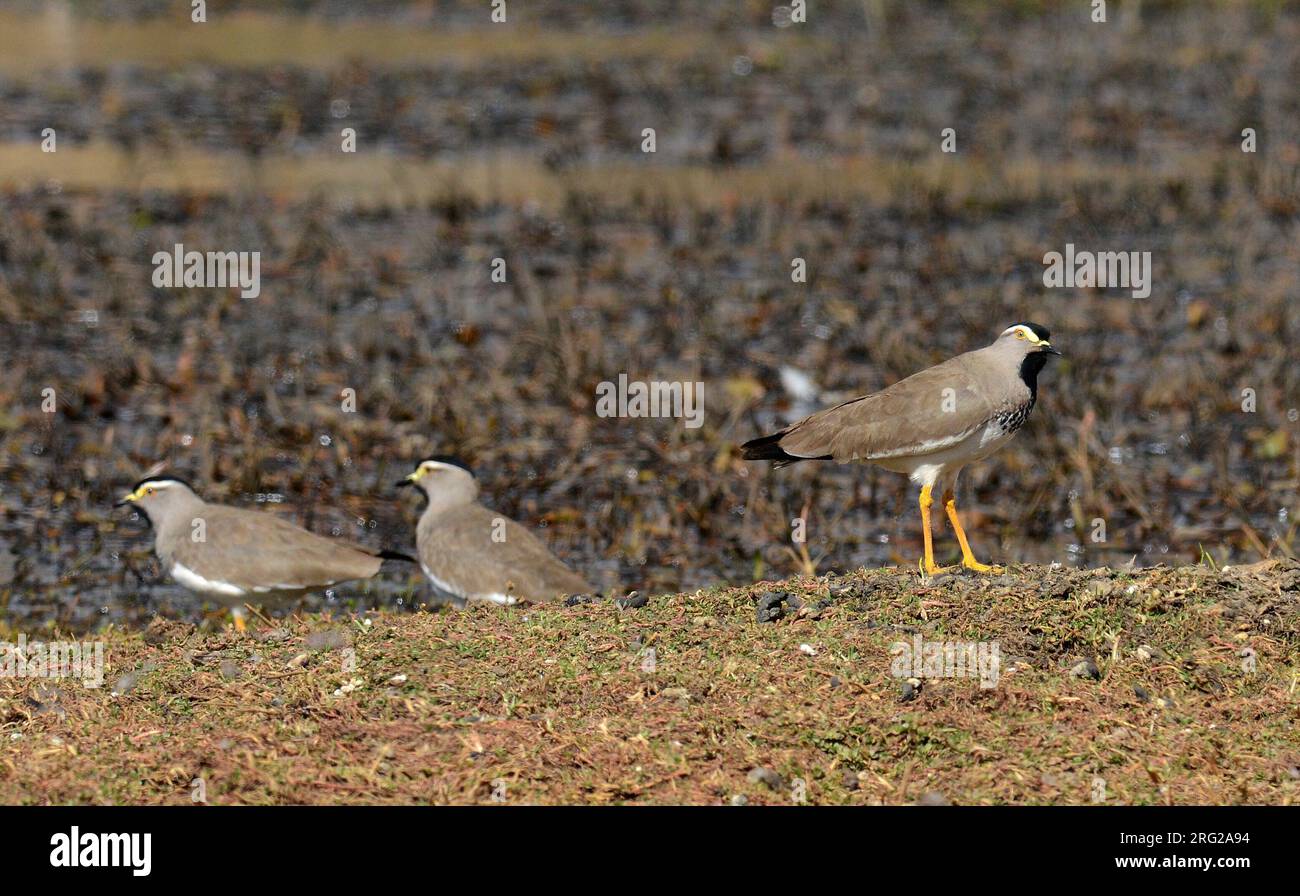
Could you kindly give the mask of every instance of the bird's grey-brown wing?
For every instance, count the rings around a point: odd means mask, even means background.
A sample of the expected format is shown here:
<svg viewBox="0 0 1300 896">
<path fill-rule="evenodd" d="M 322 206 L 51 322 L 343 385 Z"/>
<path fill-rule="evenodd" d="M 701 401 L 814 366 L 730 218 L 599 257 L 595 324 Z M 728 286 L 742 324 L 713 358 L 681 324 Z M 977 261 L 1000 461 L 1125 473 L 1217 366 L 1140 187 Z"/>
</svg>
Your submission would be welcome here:
<svg viewBox="0 0 1300 896">
<path fill-rule="evenodd" d="M 476 503 L 422 520 L 419 535 L 419 552 L 422 565 L 437 585 L 465 597 L 511 597 L 518 601 L 541 602 L 554 600 L 563 595 L 592 593 L 592 586 L 557 559 L 542 542 L 523 526 Z"/>
<path fill-rule="evenodd" d="M 876 393 L 818 412 L 789 427 L 778 440 L 779 447 L 791 456 L 811 458 L 830 457 L 837 461 L 865 460 L 926 454 L 957 444 L 983 426 L 1004 403 L 990 393 L 987 377 L 981 376 L 971 355 L 963 355 L 916 373 Z"/>
<path fill-rule="evenodd" d="M 208 504 L 203 510 L 201 540 L 196 540 L 193 527 L 175 542 L 170 553 L 171 559 L 207 580 L 228 583 L 249 591 L 305 590 L 356 579 L 368 578 L 377 573 L 382 562 L 381 558 L 345 541 L 319 536 L 271 514 Z"/>
</svg>

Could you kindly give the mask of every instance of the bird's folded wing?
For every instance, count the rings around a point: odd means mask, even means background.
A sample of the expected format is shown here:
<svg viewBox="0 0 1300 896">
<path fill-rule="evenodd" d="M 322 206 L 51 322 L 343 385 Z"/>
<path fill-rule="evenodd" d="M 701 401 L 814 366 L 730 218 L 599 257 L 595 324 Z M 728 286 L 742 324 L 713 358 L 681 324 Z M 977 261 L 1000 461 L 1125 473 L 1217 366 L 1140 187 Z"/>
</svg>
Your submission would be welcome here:
<svg viewBox="0 0 1300 896">
<path fill-rule="evenodd" d="M 444 562 L 455 566 L 458 573 L 458 584 L 467 583 L 472 594 L 505 594 L 508 587 L 518 599 L 546 600 L 562 594 L 589 593 L 592 589 L 583 579 L 558 560 L 541 541 L 522 525 L 486 508 L 477 505 L 457 514 L 456 521 L 434 527 L 431 535 Z"/>
<path fill-rule="evenodd" d="M 922 371 L 877 392 L 812 415 L 790 427 L 779 443 L 787 453 L 802 457 L 830 456 L 837 461 L 882 459 L 927 454 L 958 444 L 985 424 L 993 416 L 995 408 L 975 378 L 970 375 L 959 357 Z"/>
<path fill-rule="evenodd" d="M 173 559 L 204 579 L 229 583 L 250 591 L 304 589 L 373 576 L 379 570 L 382 560 L 347 542 L 317 535 L 270 514 L 232 508 L 208 506 L 201 535 L 193 533 L 179 541 L 173 553 Z"/>
</svg>

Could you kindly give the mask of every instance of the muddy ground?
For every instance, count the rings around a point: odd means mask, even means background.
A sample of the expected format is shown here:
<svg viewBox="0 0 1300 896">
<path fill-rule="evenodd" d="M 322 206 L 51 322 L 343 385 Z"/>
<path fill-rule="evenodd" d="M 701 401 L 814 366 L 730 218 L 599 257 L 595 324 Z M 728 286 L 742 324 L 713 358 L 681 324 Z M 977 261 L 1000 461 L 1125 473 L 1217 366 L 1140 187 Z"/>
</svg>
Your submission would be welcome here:
<svg viewBox="0 0 1300 896">
<path fill-rule="evenodd" d="M 480 4 L 294 5 L 316 19 L 218 15 L 198 30 L 174 19 L 174 4 L 14 7 L 0 35 L 0 605 L 9 624 L 31 631 L 143 625 L 154 613 L 199 622 L 205 610 L 157 569 L 142 521 L 109 506 L 139 476 L 161 464 L 194 481 L 208 497 L 283 514 L 316 530 L 383 547 L 409 548 L 417 509 L 389 484 L 426 453 L 458 453 L 479 469 L 487 504 L 538 529 L 555 550 L 608 592 L 662 593 L 916 560 L 921 542 L 912 487 L 895 474 L 815 464 L 778 472 L 738 461 L 737 444 L 807 412 L 985 343 L 1016 319 L 1044 322 L 1067 358 L 1044 373 L 1036 414 L 1008 450 L 966 472 L 960 495 L 981 558 L 1078 566 L 1247 562 L 1295 553 L 1300 414 L 1295 287 L 1300 278 L 1296 71 L 1300 18 L 1289 7 L 1158 3 L 1089 31 L 1070 4 L 821 4 L 806 29 L 775 22 L 767 4 L 700 13 L 700 28 L 680 28 L 683 11 L 632 2 L 575 19 L 574 4 L 530 4 L 524 19 L 494 31 L 473 21 Z M 152 253 L 175 245 L 262 252 L 262 293 L 153 287 Z M 619 377 L 703 382 L 705 425 L 596 417 L 595 388 Z M 1066 246 L 1152 252 L 1153 290 L 1044 289 L 1042 256 Z M 411 608 L 427 599 L 417 576 L 396 576 L 312 599 L 308 608 Z M 360 152 L 344 158 L 335 139 L 344 125 L 358 130 Z M 807 556 L 789 540 L 796 516 L 807 518 Z M 60 149 L 40 154 L 36 136 L 52 121 Z M 1258 126 L 1261 151 L 1241 153 L 1239 132 Z M 957 127 L 958 153 L 938 153 L 939 131 Z M 659 136 L 653 157 L 639 151 L 643 127 Z M 791 259 L 807 260 L 808 282 L 791 282 Z M 491 282 L 492 259 L 506 260 L 508 282 Z"/>
</svg>

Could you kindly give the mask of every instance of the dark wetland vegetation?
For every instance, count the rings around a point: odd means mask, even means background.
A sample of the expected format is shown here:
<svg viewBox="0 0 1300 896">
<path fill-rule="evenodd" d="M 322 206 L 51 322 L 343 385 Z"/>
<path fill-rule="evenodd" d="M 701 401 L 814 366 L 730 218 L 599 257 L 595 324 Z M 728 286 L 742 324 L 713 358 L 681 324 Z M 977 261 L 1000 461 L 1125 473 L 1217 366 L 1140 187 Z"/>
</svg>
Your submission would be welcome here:
<svg viewBox="0 0 1300 896">
<path fill-rule="evenodd" d="M 520 3 L 495 27 L 482 2 L 227 4 L 193 27 L 185 3 L 7 4 L 0 31 L 0 637 L 100 636 L 110 649 L 104 689 L 0 678 L 0 797 L 7 802 L 184 802 L 199 767 L 220 802 L 493 801 L 504 785 L 510 801 L 787 802 L 796 779 L 810 802 L 1089 802 L 1100 777 L 1106 802 L 1294 802 L 1296 794 L 1300 339 L 1300 9 L 1291 3 L 1114 3 L 1110 24 L 1090 24 L 1085 4 L 824 2 L 799 26 L 770 4 Z M 609 597 L 649 596 L 649 604 L 443 611 L 414 566 L 327 590 L 258 620 L 251 641 L 225 631 L 227 614 L 173 583 L 154 557 L 145 520 L 112 504 L 143 475 L 164 466 L 212 500 L 261 510 L 373 548 L 412 551 L 419 502 L 392 484 L 430 454 L 458 455 L 477 469 L 484 504 L 524 524 Z M 1042 321 L 1064 356 L 1041 374 L 1036 410 L 1009 447 L 964 471 L 958 501 L 978 556 L 1009 566 L 1003 576 L 921 579 L 916 490 L 904 477 L 875 468 L 806 462 L 783 470 L 740 460 L 740 443 L 990 341 L 1019 320 Z M 910 686 L 890 676 L 890 644 L 914 635 L 1000 642 L 1006 678 L 992 691 L 964 679 Z M 702 383 L 703 421 L 598 417 L 598 389 L 620 379 Z M 261 290 L 155 286 L 155 253 L 259 251 Z M 1150 253 L 1150 289 L 1044 286 L 1045 254 L 1078 251 Z M 958 559 L 951 529 L 935 524 L 939 561 Z M 57 130 L 57 152 L 41 153 L 42 129 Z M 957 153 L 940 152 L 943 129 L 954 127 Z"/>
</svg>

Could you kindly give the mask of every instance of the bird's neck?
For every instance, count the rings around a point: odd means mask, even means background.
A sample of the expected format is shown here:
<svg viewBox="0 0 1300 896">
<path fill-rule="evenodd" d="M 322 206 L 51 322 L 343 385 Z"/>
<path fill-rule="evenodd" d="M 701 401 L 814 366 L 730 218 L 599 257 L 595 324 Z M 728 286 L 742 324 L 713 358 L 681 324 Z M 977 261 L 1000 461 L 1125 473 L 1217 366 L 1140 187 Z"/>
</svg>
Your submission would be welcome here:
<svg viewBox="0 0 1300 896">
<path fill-rule="evenodd" d="M 477 488 L 471 488 L 441 491 L 436 494 L 426 494 L 428 503 L 424 512 L 425 516 L 436 515 L 469 505 L 474 502 L 477 496 Z"/>
<path fill-rule="evenodd" d="M 187 499 L 170 508 L 160 521 L 154 521 L 151 517 L 151 523 L 156 531 L 158 544 L 164 543 L 169 537 L 180 534 L 188 538 L 195 530 L 194 523 L 195 519 L 205 519 L 206 502 L 196 496 Z"/>
<path fill-rule="evenodd" d="M 1025 356 L 1020 364 L 1019 374 L 1022 380 L 1029 389 L 1031 397 L 1031 403 L 1036 402 L 1037 394 L 1037 377 L 1047 362 L 1047 356 L 1042 352 L 1034 352 Z"/>
</svg>

